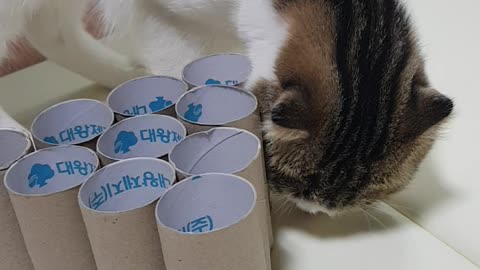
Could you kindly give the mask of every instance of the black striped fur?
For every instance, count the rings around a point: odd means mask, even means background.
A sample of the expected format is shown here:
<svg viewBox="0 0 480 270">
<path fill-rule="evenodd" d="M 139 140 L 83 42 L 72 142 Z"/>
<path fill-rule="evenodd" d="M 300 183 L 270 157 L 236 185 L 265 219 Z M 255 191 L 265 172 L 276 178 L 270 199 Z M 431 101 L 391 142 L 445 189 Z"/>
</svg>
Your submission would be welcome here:
<svg viewBox="0 0 480 270">
<path fill-rule="evenodd" d="M 265 124 L 265 135 L 270 184 L 274 191 L 289 195 L 294 201 L 303 200 L 315 203 L 332 213 L 364 206 L 400 190 L 408 184 L 421 161 L 432 146 L 439 126 L 450 114 L 453 108 L 452 101 L 431 88 L 425 73 L 423 60 L 420 55 L 414 31 L 406 11 L 397 0 L 275 0 L 275 7 L 289 25 L 289 38 L 277 60 L 276 69 L 277 81 L 259 81 L 254 90 L 259 99 Z"/>
</svg>

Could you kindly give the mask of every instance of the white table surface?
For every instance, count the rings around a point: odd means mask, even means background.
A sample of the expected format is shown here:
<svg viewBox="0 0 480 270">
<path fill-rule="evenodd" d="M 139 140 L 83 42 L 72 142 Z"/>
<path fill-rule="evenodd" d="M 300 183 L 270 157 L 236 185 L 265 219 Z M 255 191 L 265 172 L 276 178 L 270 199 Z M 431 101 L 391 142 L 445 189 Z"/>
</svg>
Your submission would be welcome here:
<svg viewBox="0 0 480 270">
<path fill-rule="evenodd" d="M 456 106 L 453 119 L 442 133 L 442 137 L 421 168 L 413 184 L 404 192 L 395 197 L 391 202 L 401 212 L 480 267 L 480 178 L 478 174 L 480 162 L 480 89 L 478 81 L 480 77 L 480 15 L 480 1 L 476 0 L 409 0 L 407 1 L 419 30 L 419 34 L 427 60 L 427 70 L 434 87 L 453 98 Z"/>
</svg>

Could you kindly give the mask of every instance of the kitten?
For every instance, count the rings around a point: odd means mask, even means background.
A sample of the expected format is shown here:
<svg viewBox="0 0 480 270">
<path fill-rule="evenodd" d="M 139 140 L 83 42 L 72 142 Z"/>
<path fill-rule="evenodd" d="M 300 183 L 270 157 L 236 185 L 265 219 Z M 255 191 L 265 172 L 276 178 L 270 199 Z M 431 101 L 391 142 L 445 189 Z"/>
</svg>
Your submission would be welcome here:
<svg viewBox="0 0 480 270">
<path fill-rule="evenodd" d="M 103 15 L 106 37 L 98 41 L 86 33 L 82 25 L 82 15 L 90 2 L 86 0 L 67 1 L 59 0 L 4 0 L 0 5 L 0 45 L 21 33 L 43 54 L 52 61 L 103 85 L 112 87 L 132 77 L 151 73 L 180 77 L 182 67 L 193 59 L 208 54 L 225 51 L 246 52 L 252 60 L 253 72 L 246 86 L 258 96 L 263 118 L 270 183 L 274 191 L 285 194 L 302 209 L 311 213 L 324 212 L 332 214 L 369 204 L 401 189 L 409 182 L 414 172 L 434 141 L 436 130 L 453 109 L 452 101 L 431 88 L 424 72 L 423 63 L 412 27 L 404 10 L 396 0 L 158 0 L 154 1 L 96 0 L 96 8 Z"/>
<path fill-rule="evenodd" d="M 261 80 L 255 84 L 254 91 L 258 96 L 264 121 L 271 189 L 286 195 L 302 209 L 312 213 L 323 212 L 333 215 L 370 204 L 402 189 L 409 183 L 418 166 L 431 147 L 439 127 L 453 110 L 453 102 L 432 88 L 425 74 L 424 64 L 412 26 L 404 8 L 395 0 L 377 0 L 373 1 L 353 0 L 276 0 L 275 4 L 276 10 L 288 24 L 288 37 L 275 61 L 273 69 L 277 80 Z"/>
</svg>

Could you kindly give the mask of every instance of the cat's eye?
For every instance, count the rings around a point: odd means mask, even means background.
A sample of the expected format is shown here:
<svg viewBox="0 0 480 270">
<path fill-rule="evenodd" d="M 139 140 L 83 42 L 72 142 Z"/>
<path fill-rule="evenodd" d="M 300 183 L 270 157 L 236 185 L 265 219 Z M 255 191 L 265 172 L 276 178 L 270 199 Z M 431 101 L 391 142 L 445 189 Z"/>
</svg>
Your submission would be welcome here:
<svg viewBox="0 0 480 270">
<path fill-rule="evenodd" d="M 298 82 L 292 79 L 293 80 L 286 80 L 288 81 L 281 82 L 281 85 L 282 89 L 286 90 L 287 91 L 297 89 L 299 84 L 298 83 Z"/>
</svg>

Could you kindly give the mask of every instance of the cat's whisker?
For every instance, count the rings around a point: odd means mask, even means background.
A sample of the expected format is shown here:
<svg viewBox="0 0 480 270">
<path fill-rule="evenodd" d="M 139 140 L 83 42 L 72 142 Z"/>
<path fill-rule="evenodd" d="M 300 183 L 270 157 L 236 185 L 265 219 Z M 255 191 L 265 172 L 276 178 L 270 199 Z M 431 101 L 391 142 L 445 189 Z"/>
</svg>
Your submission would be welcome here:
<svg viewBox="0 0 480 270">
<path fill-rule="evenodd" d="M 376 205 L 372 205 L 368 207 L 370 208 L 368 209 L 370 209 L 381 212 L 382 213 L 390 217 L 393 217 L 393 214 L 382 208 L 381 207 L 381 206 Z"/>
<path fill-rule="evenodd" d="M 416 212 L 413 208 L 405 206 L 406 205 L 402 205 L 390 202 L 390 201 L 386 202 L 385 203 L 393 208 L 398 209 L 398 210 L 412 213 Z"/>
<path fill-rule="evenodd" d="M 385 229 L 388 227 L 384 224 L 384 223 L 380 221 L 380 219 L 376 217 L 371 213 L 370 213 L 367 211 L 365 211 L 365 213 L 380 225 Z"/>
<path fill-rule="evenodd" d="M 282 212 L 278 212 L 280 211 L 285 208 L 285 207 L 288 203 L 289 202 L 288 198 L 294 194 L 292 193 L 289 194 L 285 194 L 283 195 L 279 198 L 279 202 L 280 201 L 284 200 L 283 201 L 280 206 L 275 207 L 274 214 L 283 214 Z"/>
<path fill-rule="evenodd" d="M 366 215 L 366 210 L 362 208 L 360 208 L 360 210 L 363 214 L 366 220 L 367 220 L 368 226 L 368 230 L 371 231 L 371 223 L 369 218 L 367 214 Z"/>
</svg>

